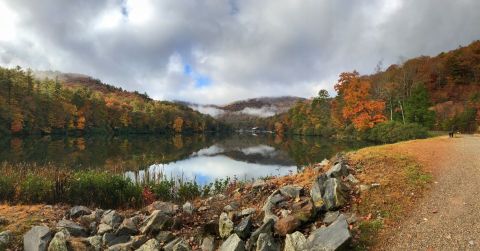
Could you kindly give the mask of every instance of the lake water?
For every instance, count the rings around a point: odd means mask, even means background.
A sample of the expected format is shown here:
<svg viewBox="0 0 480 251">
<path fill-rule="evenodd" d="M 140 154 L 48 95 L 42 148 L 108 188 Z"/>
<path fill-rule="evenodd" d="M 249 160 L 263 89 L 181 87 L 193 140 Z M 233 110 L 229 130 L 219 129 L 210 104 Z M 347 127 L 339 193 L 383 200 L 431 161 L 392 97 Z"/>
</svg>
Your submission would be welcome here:
<svg viewBox="0 0 480 251">
<path fill-rule="evenodd" d="M 346 143 L 318 137 L 281 137 L 269 134 L 254 135 L 250 134 L 235 134 L 231 135 L 154 136 L 150 135 L 115 136 L 109 137 L 96 136 L 84 137 L 63 137 L 57 136 L 0 138 L 0 162 L 36 164 L 41 166 L 48 164 L 76 169 L 91 169 L 104 170 L 114 173 L 123 173 L 135 180 L 139 181 L 161 175 L 168 177 L 180 177 L 191 180 L 195 179 L 199 184 L 206 184 L 218 178 L 232 177 L 242 180 L 249 180 L 259 177 L 295 173 L 307 164 L 320 162 L 325 158 L 329 158 L 341 151 L 363 147 L 364 143 L 358 142 Z"/>
</svg>

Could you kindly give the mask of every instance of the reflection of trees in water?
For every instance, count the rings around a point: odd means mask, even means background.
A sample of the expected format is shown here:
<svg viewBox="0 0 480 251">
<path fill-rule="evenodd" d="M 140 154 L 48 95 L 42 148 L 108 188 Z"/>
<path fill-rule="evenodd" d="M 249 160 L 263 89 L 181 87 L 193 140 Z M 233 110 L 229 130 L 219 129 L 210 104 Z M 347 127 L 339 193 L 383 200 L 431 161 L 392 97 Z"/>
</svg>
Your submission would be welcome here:
<svg viewBox="0 0 480 251">
<path fill-rule="evenodd" d="M 165 164 L 190 157 L 192 153 L 197 152 L 202 149 L 215 145 L 223 150 L 218 154 L 225 155 L 235 160 L 258 164 L 288 166 L 294 165 L 301 166 L 311 163 L 319 162 L 325 158 L 329 158 L 338 152 L 347 149 L 358 148 L 364 144 L 357 142 L 353 144 L 341 143 L 328 139 L 313 137 L 288 136 L 282 137 L 270 134 L 263 134 L 256 136 L 245 134 L 221 135 L 176 135 L 170 136 L 155 135 L 107 136 L 77 137 L 48 136 L 40 137 L 17 137 L 0 139 L 0 161 L 15 163 L 26 162 L 42 165 L 49 163 L 58 166 L 64 166 L 70 168 L 89 168 L 106 169 L 116 172 L 143 169 L 153 164 Z M 268 145 L 266 153 L 261 151 Z M 244 150 L 250 148 L 250 152 Z"/>
<path fill-rule="evenodd" d="M 5 161 L 13 163 L 17 163 L 24 162 L 42 164 L 50 163 L 71 168 L 103 168 L 114 171 L 132 170 L 146 167 L 152 164 L 167 163 L 188 157 L 192 153 L 213 144 L 214 138 L 203 135 L 175 136 L 131 135 L 133 136 L 124 136 L 104 137 L 100 136 L 88 137 L 64 137 L 56 136 L 12 138 L 0 140 L 0 161 Z"/>
</svg>

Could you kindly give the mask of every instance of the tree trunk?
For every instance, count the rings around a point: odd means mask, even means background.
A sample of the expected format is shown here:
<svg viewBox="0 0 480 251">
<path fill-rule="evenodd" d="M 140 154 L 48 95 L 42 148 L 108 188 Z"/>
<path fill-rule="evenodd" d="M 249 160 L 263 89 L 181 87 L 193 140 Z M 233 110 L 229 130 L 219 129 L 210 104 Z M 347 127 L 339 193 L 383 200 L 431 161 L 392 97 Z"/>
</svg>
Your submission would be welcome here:
<svg viewBox="0 0 480 251">
<path fill-rule="evenodd" d="M 400 106 L 402 116 L 403 124 L 405 124 L 405 119 L 403 107 L 402 103 L 400 100 L 398 101 Z"/>
</svg>

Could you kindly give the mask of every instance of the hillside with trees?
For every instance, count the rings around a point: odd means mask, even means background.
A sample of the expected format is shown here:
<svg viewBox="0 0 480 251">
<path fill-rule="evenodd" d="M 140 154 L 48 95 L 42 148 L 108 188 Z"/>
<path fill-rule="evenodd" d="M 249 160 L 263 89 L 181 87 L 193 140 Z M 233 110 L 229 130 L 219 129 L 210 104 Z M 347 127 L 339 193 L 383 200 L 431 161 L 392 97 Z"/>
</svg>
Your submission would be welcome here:
<svg viewBox="0 0 480 251">
<path fill-rule="evenodd" d="M 74 74 L 61 74 L 55 73 L 53 78 L 46 76 L 37 78 L 32 71 L 18 67 L 12 69 L 0 68 L 0 134 L 45 134 L 124 133 L 176 133 L 214 131 L 224 129 L 223 125 L 219 123 L 211 117 L 193 110 L 189 107 L 169 102 L 153 100 L 146 95 L 135 92 L 129 92 L 84 75 Z"/>
<path fill-rule="evenodd" d="M 480 101 L 480 41 L 476 41 L 467 46 L 431 57 L 423 56 L 408 60 L 398 65 L 392 65 L 382 72 L 379 68 L 375 74 L 362 76 L 357 72 L 348 72 L 340 74 L 339 80 L 335 86 L 338 95 L 333 98 L 329 96 L 327 91 L 321 90 L 318 96 L 305 101 L 299 102 L 287 113 L 276 116 L 266 122 L 269 128 L 274 129 L 279 133 L 332 136 L 333 135 L 350 135 L 359 136 L 376 141 L 394 141 L 388 138 L 411 138 L 423 136 L 427 130 L 452 130 L 466 132 L 475 132 L 478 128 Z"/>
</svg>

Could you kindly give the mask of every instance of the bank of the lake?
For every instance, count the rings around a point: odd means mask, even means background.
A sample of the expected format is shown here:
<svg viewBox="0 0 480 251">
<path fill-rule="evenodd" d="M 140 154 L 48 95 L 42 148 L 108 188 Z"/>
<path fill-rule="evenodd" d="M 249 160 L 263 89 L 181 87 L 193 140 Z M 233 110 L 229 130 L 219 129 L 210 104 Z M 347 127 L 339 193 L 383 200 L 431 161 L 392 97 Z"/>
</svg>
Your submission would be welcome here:
<svg viewBox="0 0 480 251">
<path fill-rule="evenodd" d="M 280 246 L 312 245 L 314 239 L 318 245 L 330 245 L 322 236 L 321 231 L 314 231 L 325 226 L 327 230 L 343 236 L 338 243 L 359 249 L 365 249 L 376 245 L 378 240 L 383 238 L 403 219 L 429 186 L 431 177 L 416 158 L 404 151 L 410 145 L 420 140 L 381 146 L 369 147 L 348 153 L 341 161 L 336 158 L 309 166 L 299 173 L 280 177 L 266 177 L 253 183 L 231 183 L 223 187 L 216 195 L 212 192 L 208 195 L 188 199 L 188 203 L 178 201 L 173 203 L 159 202 L 137 209 L 117 208 L 119 222 L 125 225 L 130 219 L 134 230 L 119 246 L 109 243 L 116 247 L 138 248 L 138 238 L 150 245 L 159 246 L 168 244 L 170 240 L 163 239 L 155 232 L 142 232 L 148 222 L 160 212 L 165 213 L 174 225 L 167 224 L 160 227 L 163 231 L 170 231 L 175 241 L 171 245 L 195 248 L 208 245 L 224 248 L 228 245 L 240 246 L 246 245 L 247 249 L 270 242 Z M 23 235 L 32 225 L 44 225 L 54 232 L 65 228 L 65 220 L 59 225 L 64 215 L 72 226 L 83 228 L 87 235 L 98 236 L 99 225 L 87 226 L 81 219 L 88 218 L 88 214 L 79 218 L 71 216 L 71 207 L 59 204 L 52 206 L 41 205 L 27 206 L 23 205 L 1 206 L 0 210 L 6 223 L 0 228 L 13 231 L 11 246 L 21 246 Z M 69 237 L 62 239 L 55 234 L 55 238 L 70 245 L 91 245 L 92 236 L 88 239 Z M 109 245 L 108 241 L 119 237 L 119 225 L 112 226 L 107 237 L 104 232 L 98 239 L 103 239 L 100 245 Z M 92 222 L 105 223 L 101 216 L 92 218 Z M 170 208 L 174 208 L 174 212 L 163 212 L 165 204 Z M 90 205 L 93 216 L 105 211 L 96 210 Z M 149 198 L 149 194 L 142 194 L 142 198 Z M 26 212 L 32 216 L 25 217 Z M 425 141 L 438 140 L 434 138 Z M 274 222 L 270 223 L 270 217 Z"/>
</svg>

